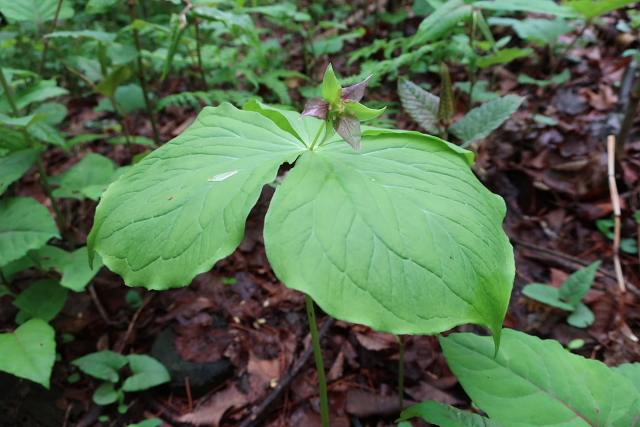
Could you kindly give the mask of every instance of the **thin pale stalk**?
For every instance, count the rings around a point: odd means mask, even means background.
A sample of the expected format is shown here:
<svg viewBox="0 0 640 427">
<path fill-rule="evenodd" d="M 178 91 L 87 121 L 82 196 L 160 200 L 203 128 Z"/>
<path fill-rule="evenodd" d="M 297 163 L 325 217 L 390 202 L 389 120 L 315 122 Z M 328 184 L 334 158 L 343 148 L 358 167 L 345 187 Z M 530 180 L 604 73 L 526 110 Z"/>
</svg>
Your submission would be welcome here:
<svg viewBox="0 0 640 427">
<path fill-rule="evenodd" d="M 43 71 L 46 62 L 46 58 L 48 51 L 50 39 L 46 37 L 44 41 L 44 46 L 43 50 L 42 57 L 39 69 L 39 74 L 41 75 Z M 59 0 L 50 32 L 53 33 L 56 29 L 59 18 L 60 13 L 63 2 L 63 0 Z"/>
<path fill-rule="evenodd" d="M 320 137 L 323 131 L 325 131 L 327 126 L 327 121 L 324 121 L 322 126 L 319 128 L 318 132 L 315 137 L 313 142 L 309 149 L 312 150 L 313 150 L 320 139 Z"/>
<path fill-rule="evenodd" d="M 155 145 L 160 145 L 161 141 L 154 114 L 149 96 L 149 93 L 144 71 L 142 56 L 142 51 L 138 29 L 134 29 L 133 32 L 136 49 L 138 53 L 138 59 L 137 57 L 139 78 L 143 92 L 145 104 L 152 127 Z M 136 21 L 135 9 L 134 11 L 135 0 L 130 0 L 128 4 L 129 8 L 129 12 L 132 22 Z"/>
<path fill-rule="evenodd" d="M 307 312 L 311 333 L 315 359 L 317 368 L 319 387 L 319 393 L 321 410 L 322 424 L 323 427 L 330 427 L 328 400 L 327 385 L 321 348 L 313 299 L 309 295 L 305 295 L 306 301 Z"/>
</svg>

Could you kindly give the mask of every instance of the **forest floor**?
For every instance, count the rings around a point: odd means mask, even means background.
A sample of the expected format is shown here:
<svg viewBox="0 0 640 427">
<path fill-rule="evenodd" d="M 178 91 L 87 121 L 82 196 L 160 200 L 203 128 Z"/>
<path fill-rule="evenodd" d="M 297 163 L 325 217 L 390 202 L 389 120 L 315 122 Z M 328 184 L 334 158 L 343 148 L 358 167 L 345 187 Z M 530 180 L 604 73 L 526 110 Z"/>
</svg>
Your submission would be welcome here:
<svg viewBox="0 0 640 427">
<path fill-rule="evenodd" d="M 60 347 L 60 361 L 54 371 L 51 390 L 5 375 L 0 375 L 0 409 L 8 426 L 53 427 L 125 426 L 134 420 L 158 417 L 168 426 L 320 426 L 318 388 L 303 295 L 284 286 L 273 274 L 266 255 L 262 235 L 264 216 L 274 189 L 267 185 L 248 219 L 245 237 L 238 249 L 208 272 L 198 276 L 189 287 L 159 292 L 127 288 L 120 277 L 104 268 L 90 285 L 91 292 L 73 293 L 53 325 L 60 334 L 72 334 L 76 339 Z M 623 252 L 619 254 L 627 292 L 621 293 L 614 266 L 614 242 L 597 227 L 596 220 L 611 219 L 614 206 L 607 177 L 607 136 L 615 127 L 621 101 L 618 86 L 630 61 L 616 42 L 615 15 L 606 26 L 591 34 L 596 42 L 574 46 L 559 63 L 558 71 L 570 70 L 571 80 L 544 88 L 518 83 L 517 76 L 524 72 L 537 79 L 540 67 L 524 57 L 495 72 L 494 77 L 501 95 L 512 93 L 527 97 L 524 105 L 500 129 L 471 147 L 477 153 L 475 173 L 489 189 L 505 198 L 508 211 L 504 227 L 514 246 L 517 269 L 513 295 L 504 326 L 558 341 L 565 346 L 579 338 L 585 343 L 574 352 L 613 365 L 640 360 L 640 275 L 638 255 Z M 319 315 L 319 326 L 327 325 L 322 343 L 328 375 L 332 426 L 392 426 L 398 414 L 398 370 L 399 344 L 394 336 Z M 105 349 L 152 355 L 164 363 L 172 374 L 172 383 L 128 398 L 128 414 L 118 414 L 114 407 L 96 406 L 91 397 L 99 382 L 83 375 L 80 381 L 69 384 L 68 377 L 78 370 L 68 363 L 84 354 Z M 448 367 L 435 336 L 406 336 L 406 403 L 436 400 L 469 409 L 471 403 Z M 533 301 L 522 294 L 523 285 L 537 282 L 559 287 L 571 273 L 601 259 L 596 280 L 584 302 L 595 313 L 595 322 L 586 329 L 567 325 L 567 312 Z M 622 239 L 637 239 L 639 226 L 632 214 L 640 209 L 640 135 L 636 126 L 620 158 L 616 158 L 616 178 L 622 210 Z M 64 172 L 88 151 L 98 152 L 125 166 L 143 147 L 132 153 L 125 147 L 97 143 L 75 148 L 73 157 L 61 150 L 50 150 L 44 164 L 50 176 Z M 92 111 L 98 100 L 94 97 L 67 101 L 70 118 L 66 132 L 79 135 L 89 121 L 108 118 L 110 113 Z M 163 141 L 175 137 L 193 121 L 198 111 L 172 106 L 158 117 Z M 66 200 L 76 235 L 86 237 L 91 229 L 95 202 Z M 18 195 L 33 197 L 47 206 L 52 205 L 37 183 L 36 171 L 31 171 L 21 182 Z M 18 311 L 6 297 L 0 299 L 0 324 L 8 324 Z M 372 91 L 369 100 L 398 100 L 395 86 Z M 143 113 L 133 116 L 138 134 L 151 136 L 150 124 Z M 394 116 L 399 128 L 420 130 L 403 111 Z M 166 95 L 178 90 L 179 82 L 171 79 L 153 89 Z M 38 272 L 28 271 L 17 279 L 17 286 L 32 282 Z M 314 80 L 319 81 L 329 58 L 316 63 Z M 343 76 L 352 74 L 342 59 L 333 63 Z M 557 124 L 536 123 L 533 115 L 543 113 Z M 466 80 L 465 70 L 452 68 L 453 81 Z M 464 325 L 455 330 L 485 333 L 482 328 Z M 273 399 L 268 408 L 259 407 L 267 399 Z M 425 76 L 430 79 L 438 86 L 437 76 Z M 348 48 L 359 48 L 357 39 Z"/>
</svg>

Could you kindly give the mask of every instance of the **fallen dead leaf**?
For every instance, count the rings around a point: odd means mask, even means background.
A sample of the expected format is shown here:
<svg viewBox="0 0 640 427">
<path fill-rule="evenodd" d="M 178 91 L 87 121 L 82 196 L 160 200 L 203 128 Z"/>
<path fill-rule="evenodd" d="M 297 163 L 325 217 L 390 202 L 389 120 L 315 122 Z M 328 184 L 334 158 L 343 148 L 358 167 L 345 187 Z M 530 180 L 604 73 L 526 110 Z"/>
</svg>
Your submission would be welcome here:
<svg viewBox="0 0 640 427">
<path fill-rule="evenodd" d="M 234 384 L 232 386 L 213 395 L 211 399 L 200 407 L 191 413 L 186 414 L 180 417 L 177 421 L 193 424 L 197 426 L 205 426 L 217 427 L 225 413 L 230 409 L 239 407 L 245 405 L 248 401 L 247 396 L 238 390 Z"/>
</svg>

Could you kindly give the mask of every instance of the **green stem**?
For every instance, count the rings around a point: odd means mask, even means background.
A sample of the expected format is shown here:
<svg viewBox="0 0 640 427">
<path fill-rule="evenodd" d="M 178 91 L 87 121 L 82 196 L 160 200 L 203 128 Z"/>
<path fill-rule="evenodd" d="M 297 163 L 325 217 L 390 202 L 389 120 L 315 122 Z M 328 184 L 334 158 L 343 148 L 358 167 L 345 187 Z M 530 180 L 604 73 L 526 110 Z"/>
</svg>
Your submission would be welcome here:
<svg viewBox="0 0 640 427">
<path fill-rule="evenodd" d="M 133 32 L 136 49 L 138 53 L 138 59 L 137 57 L 139 78 L 143 92 L 146 107 L 153 131 L 154 141 L 156 145 L 160 145 L 161 141 L 154 114 L 149 97 L 149 93 L 145 76 L 142 57 L 142 51 L 138 29 L 134 29 Z M 133 23 L 136 19 L 134 7 L 136 0 L 129 0 L 128 4 L 129 8 L 129 14 Z"/>
<path fill-rule="evenodd" d="M 199 26 L 200 22 L 196 19 L 195 26 L 195 34 L 197 51 L 198 67 L 199 67 L 202 81 L 205 91 L 208 91 L 209 89 L 207 82 L 202 60 L 200 35 Z"/>
<path fill-rule="evenodd" d="M 15 116 L 16 117 L 20 117 L 20 112 L 17 106 L 12 88 L 9 84 L 4 74 L 2 66 L 0 66 L 0 83 L 2 86 Z"/>
<path fill-rule="evenodd" d="M 44 47 L 41 61 L 38 74 L 42 75 L 45 66 L 46 58 L 48 51 L 50 39 L 45 38 L 44 43 Z M 60 13 L 63 2 L 63 0 L 59 0 L 50 32 L 53 33 L 56 29 L 59 18 Z"/>
<path fill-rule="evenodd" d="M 399 402 L 399 406 L 401 413 L 404 408 L 404 388 L 405 366 L 405 341 L 402 336 L 395 335 L 396 338 L 399 344 L 399 365 L 398 384 Z"/>
<path fill-rule="evenodd" d="M 323 123 L 319 129 L 317 134 L 316 135 L 312 144 L 309 149 L 312 150 L 314 149 L 317 143 L 318 142 L 323 131 L 325 131 L 327 125 L 327 121 L 323 121 Z"/>
<path fill-rule="evenodd" d="M 320 407 L 321 405 L 322 427 L 329 427 L 329 413 L 328 402 L 327 385 L 323 361 L 319 336 L 316 319 L 313 299 L 309 295 L 305 295 L 306 301 L 307 312 L 311 333 L 315 359 L 317 368 L 319 385 Z"/>
</svg>

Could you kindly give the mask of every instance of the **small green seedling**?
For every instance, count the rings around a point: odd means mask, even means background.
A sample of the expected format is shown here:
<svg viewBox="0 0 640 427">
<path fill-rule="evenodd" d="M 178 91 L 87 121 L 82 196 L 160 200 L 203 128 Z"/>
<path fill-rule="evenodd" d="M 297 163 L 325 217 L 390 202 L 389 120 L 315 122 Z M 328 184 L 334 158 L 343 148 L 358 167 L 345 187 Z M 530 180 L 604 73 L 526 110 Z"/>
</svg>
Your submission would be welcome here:
<svg viewBox="0 0 640 427">
<path fill-rule="evenodd" d="M 570 325 L 581 328 L 585 328 L 593 323 L 595 319 L 594 315 L 588 307 L 581 302 L 587 294 L 593 283 L 595 278 L 595 272 L 602 261 L 596 261 L 593 264 L 570 275 L 560 289 L 555 287 L 538 283 L 534 283 L 527 285 L 523 288 L 523 294 L 531 298 L 551 306 L 572 312 L 567 321 Z"/>
<path fill-rule="evenodd" d="M 128 408 L 124 401 L 124 393 L 145 390 L 170 381 L 170 375 L 166 368 L 157 360 L 147 355 L 131 355 L 125 356 L 109 350 L 99 351 L 75 360 L 71 364 L 77 365 L 84 373 L 105 381 L 94 393 L 93 399 L 96 404 L 107 405 L 118 402 L 118 411 L 125 414 Z M 128 365 L 133 374 L 122 382 L 119 371 Z"/>
<path fill-rule="evenodd" d="M 596 220 L 596 226 L 609 240 L 614 240 L 614 234 L 615 220 L 606 218 L 607 219 L 602 219 Z M 620 238 L 620 250 L 627 253 L 632 254 L 638 254 L 638 243 L 636 239 L 632 238 Z M 640 221 L 637 213 L 633 215 L 637 222 L 640 222 Z"/>
</svg>

